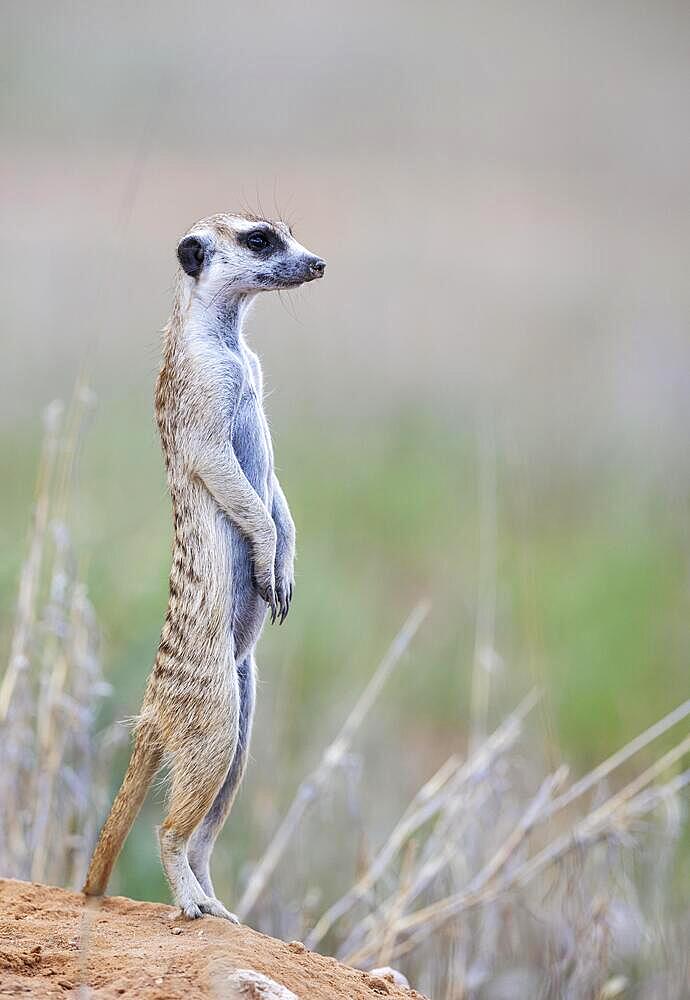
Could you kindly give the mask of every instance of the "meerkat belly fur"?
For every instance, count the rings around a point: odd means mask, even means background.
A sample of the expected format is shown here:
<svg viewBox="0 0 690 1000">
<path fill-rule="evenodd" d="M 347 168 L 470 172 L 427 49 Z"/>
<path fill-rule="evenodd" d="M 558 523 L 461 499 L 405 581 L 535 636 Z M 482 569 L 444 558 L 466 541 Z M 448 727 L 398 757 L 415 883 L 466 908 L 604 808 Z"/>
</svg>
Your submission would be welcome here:
<svg viewBox="0 0 690 1000">
<path fill-rule="evenodd" d="M 164 452 L 173 511 L 174 535 L 169 600 L 156 658 L 135 730 L 130 763 L 92 857 L 84 889 L 87 895 L 103 895 L 114 865 L 151 782 L 164 760 L 170 764 L 169 810 L 159 830 L 161 861 L 176 902 L 189 918 L 209 914 L 236 919 L 215 896 L 209 866 L 214 843 L 228 815 L 245 770 L 255 697 L 255 647 L 268 611 L 282 622 L 292 602 L 295 529 L 285 497 L 275 474 L 272 443 L 263 408 L 262 374 L 258 358 L 245 343 L 241 328 L 248 309 L 258 292 L 290 288 L 323 276 L 325 263 L 298 243 L 285 223 L 238 215 L 217 215 L 197 223 L 178 244 L 179 271 L 171 318 L 164 332 L 163 361 L 156 390 L 156 414 Z"/>
</svg>

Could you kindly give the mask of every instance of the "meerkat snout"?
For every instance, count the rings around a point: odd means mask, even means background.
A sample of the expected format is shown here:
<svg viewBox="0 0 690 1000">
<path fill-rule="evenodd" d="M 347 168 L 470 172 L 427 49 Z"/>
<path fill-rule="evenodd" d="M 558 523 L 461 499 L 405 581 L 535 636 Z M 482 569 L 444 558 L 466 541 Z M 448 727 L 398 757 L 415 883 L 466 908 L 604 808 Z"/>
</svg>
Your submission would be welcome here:
<svg viewBox="0 0 690 1000">
<path fill-rule="evenodd" d="M 309 260 L 308 267 L 309 276 L 306 280 L 312 280 L 323 277 L 326 266 L 326 262 L 319 258 Z"/>
</svg>

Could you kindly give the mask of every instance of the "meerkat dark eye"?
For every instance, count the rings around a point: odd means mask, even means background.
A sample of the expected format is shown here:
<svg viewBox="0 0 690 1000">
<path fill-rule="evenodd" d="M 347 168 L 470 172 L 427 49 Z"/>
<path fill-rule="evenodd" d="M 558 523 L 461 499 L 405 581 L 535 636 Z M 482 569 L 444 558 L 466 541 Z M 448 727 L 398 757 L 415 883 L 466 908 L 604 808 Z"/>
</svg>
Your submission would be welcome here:
<svg viewBox="0 0 690 1000">
<path fill-rule="evenodd" d="M 256 252 L 260 252 L 267 249 L 270 245 L 270 241 L 267 235 L 259 230 L 248 234 L 245 241 L 248 248 Z"/>
<path fill-rule="evenodd" d="M 195 278 L 199 276 L 203 267 L 206 257 L 206 248 L 203 242 L 195 236 L 188 236 L 183 239 L 178 246 L 177 254 L 181 266 L 188 275 Z"/>
</svg>

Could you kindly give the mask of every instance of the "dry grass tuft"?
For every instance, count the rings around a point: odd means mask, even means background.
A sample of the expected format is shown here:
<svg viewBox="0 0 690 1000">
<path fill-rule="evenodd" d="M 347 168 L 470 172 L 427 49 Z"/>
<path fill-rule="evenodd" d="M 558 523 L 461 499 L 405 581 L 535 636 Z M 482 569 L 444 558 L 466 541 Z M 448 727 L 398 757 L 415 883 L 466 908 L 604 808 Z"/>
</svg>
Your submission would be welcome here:
<svg viewBox="0 0 690 1000">
<path fill-rule="evenodd" d="M 632 757 L 690 717 L 690 701 L 685 702 L 579 780 L 569 784 L 566 766 L 545 775 L 529 747 L 527 721 L 540 696 L 534 691 L 489 735 L 474 741 L 467 759 L 454 753 L 418 791 L 354 884 L 310 924 L 299 923 L 315 907 L 309 898 L 285 900 L 268 891 L 269 873 L 278 876 L 281 857 L 290 863 L 289 841 L 308 835 L 299 828 L 309 808 L 316 805 L 353 742 L 356 728 L 346 724 L 346 746 L 338 738 L 324 754 L 316 772 L 303 783 L 283 823 L 249 882 L 241 906 L 266 931 L 281 928 L 293 936 L 303 935 L 307 947 L 332 953 L 346 963 L 368 968 L 384 965 L 400 966 L 413 984 L 435 998 L 510 998 L 521 996 L 583 1000 L 596 997 L 641 996 L 653 1000 L 687 997 L 690 982 L 687 949 L 682 947 L 689 914 L 672 915 L 672 867 L 685 816 L 681 793 L 690 782 L 690 771 L 679 767 L 690 751 L 689 734 L 613 792 L 608 785 L 624 767 L 629 777 Z M 358 703 L 371 707 L 370 690 L 380 691 L 424 617 L 417 608 L 404 627 Z M 329 863 L 337 864 L 339 830 L 322 829 L 321 833 L 333 847 Z M 313 885 L 328 884 L 327 873 L 313 870 L 303 882 Z M 367 715 L 356 710 L 350 716 L 359 725 Z"/>
<path fill-rule="evenodd" d="M 99 706 L 109 690 L 101 674 L 98 625 L 70 541 L 68 512 L 86 418 L 94 404 L 89 390 L 80 388 L 66 414 L 61 403 L 54 403 L 45 410 L 45 431 L 26 558 L 22 568 L 9 662 L 0 685 L 0 854 L 0 873 L 14 877 L 76 887 L 83 879 L 96 824 L 108 789 L 107 770 L 114 739 L 110 732 L 99 734 L 96 729 Z"/>
</svg>

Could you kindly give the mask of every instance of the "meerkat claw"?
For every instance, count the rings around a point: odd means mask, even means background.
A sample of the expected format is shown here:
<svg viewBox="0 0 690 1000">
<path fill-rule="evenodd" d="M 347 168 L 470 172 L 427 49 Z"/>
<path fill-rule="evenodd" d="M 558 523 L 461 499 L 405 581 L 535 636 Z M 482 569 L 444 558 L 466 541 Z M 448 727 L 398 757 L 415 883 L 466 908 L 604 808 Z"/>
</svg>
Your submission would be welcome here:
<svg viewBox="0 0 690 1000">
<path fill-rule="evenodd" d="M 194 898 L 188 900 L 180 907 L 182 915 L 189 920 L 194 920 L 199 919 L 205 915 L 214 916 L 238 924 L 239 920 L 236 915 L 230 912 L 217 898 L 210 896 L 199 896 L 195 895 Z"/>
<path fill-rule="evenodd" d="M 201 918 L 203 914 L 201 908 L 195 903 L 191 903 L 180 907 L 182 916 L 189 920 L 193 920 Z"/>
<path fill-rule="evenodd" d="M 260 596 L 265 602 L 268 605 L 271 612 L 271 619 L 274 623 L 277 610 L 277 605 L 276 592 L 274 586 L 263 587 L 257 584 L 257 590 Z"/>
<path fill-rule="evenodd" d="M 211 898 L 199 904 L 199 908 L 202 914 L 213 916 L 223 919 L 235 924 L 239 924 L 240 922 L 237 916 L 231 912 L 218 900 L 214 898 Z"/>
<path fill-rule="evenodd" d="M 293 587 L 292 582 L 287 582 L 279 577 L 276 588 L 279 614 L 278 619 L 279 625 L 284 622 L 289 612 L 291 603 Z"/>
</svg>

